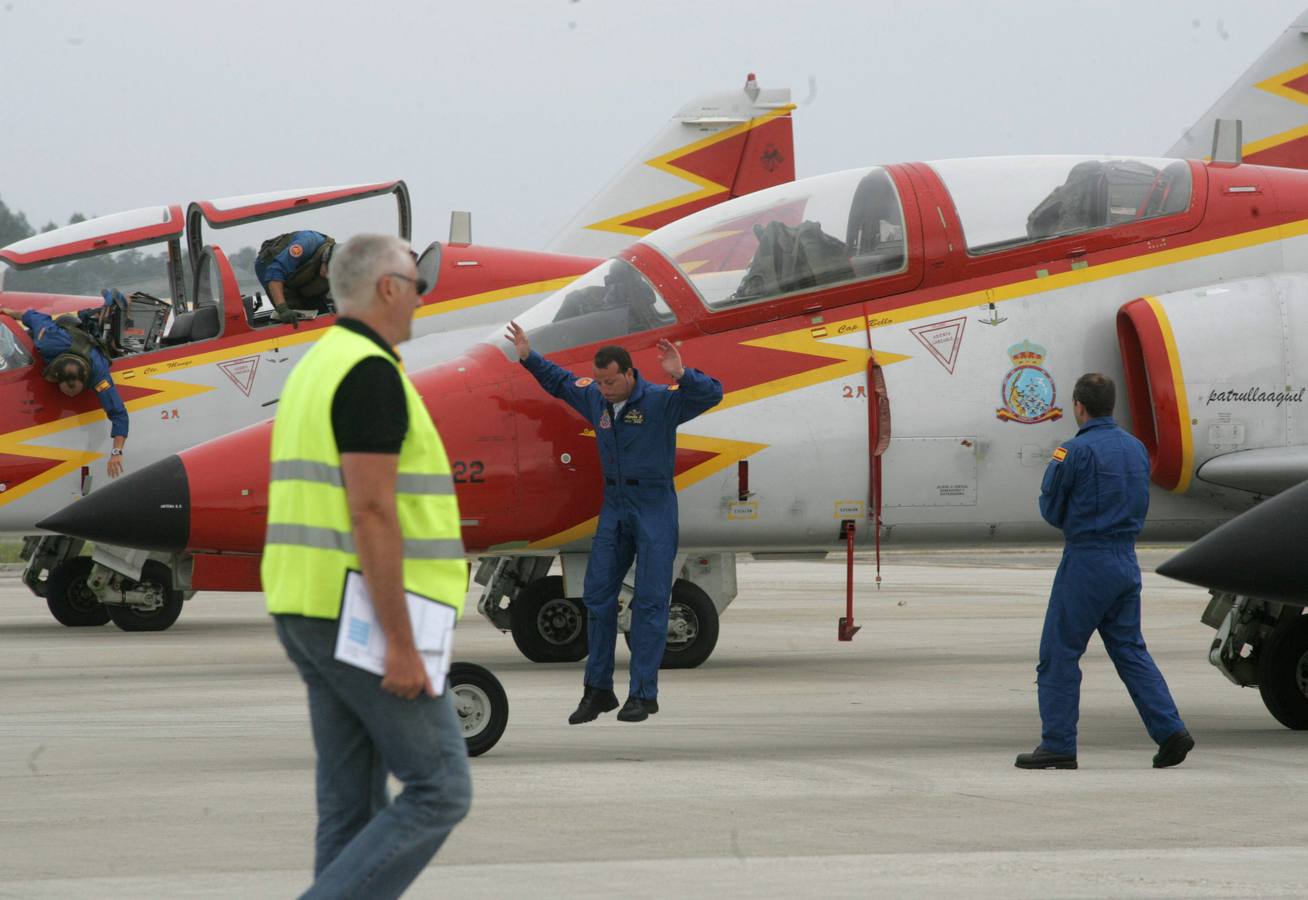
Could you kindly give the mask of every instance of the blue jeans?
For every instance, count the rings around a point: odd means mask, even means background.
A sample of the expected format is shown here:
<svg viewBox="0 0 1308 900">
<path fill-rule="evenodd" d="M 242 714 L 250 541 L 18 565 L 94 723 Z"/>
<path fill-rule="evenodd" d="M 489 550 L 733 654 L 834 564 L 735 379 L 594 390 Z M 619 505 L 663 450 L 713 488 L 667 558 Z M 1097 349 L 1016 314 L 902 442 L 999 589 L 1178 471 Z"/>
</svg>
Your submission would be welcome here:
<svg viewBox="0 0 1308 900">
<path fill-rule="evenodd" d="M 430 861 L 454 827 L 467 815 L 472 797 L 465 743 L 449 695 L 405 700 L 382 690 L 380 677 L 334 659 L 338 621 L 278 614 L 274 618 L 279 639 L 307 685 L 310 717 L 317 758 L 316 787 L 318 820 L 316 833 L 315 880 L 304 898 L 398 898 Z M 392 803 L 386 796 L 386 772 L 393 773 L 405 787 Z"/>
<path fill-rule="evenodd" d="M 1151 738 L 1158 744 L 1185 728 L 1163 677 L 1147 649 L 1141 631 L 1140 574 L 1133 543 L 1088 544 L 1068 544 L 1058 567 L 1044 624 L 1037 668 L 1038 699 L 1042 721 L 1042 747 L 1055 753 L 1075 754 L 1081 677 L 1079 661 L 1096 629 Z"/>
</svg>

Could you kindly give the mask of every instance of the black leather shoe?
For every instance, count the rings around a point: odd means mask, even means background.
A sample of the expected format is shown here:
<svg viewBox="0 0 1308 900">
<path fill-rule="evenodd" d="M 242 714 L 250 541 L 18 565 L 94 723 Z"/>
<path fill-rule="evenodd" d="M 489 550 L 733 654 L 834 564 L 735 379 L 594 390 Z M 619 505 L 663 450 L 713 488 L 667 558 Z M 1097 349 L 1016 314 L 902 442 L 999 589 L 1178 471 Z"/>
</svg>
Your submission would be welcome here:
<svg viewBox="0 0 1308 900">
<path fill-rule="evenodd" d="M 595 720 L 600 714 L 613 710 L 619 706 L 618 700 L 613 691 L 593 688 L 587 686 L 584 690 L 583 696 L 576 710 L 568 717 L 569 724 L 575 725 Z"/>
<path fill-rule="evenodd" d="M 1160 746 L 1160 750 L 1153 758 L 1153 768 L 1163 768 L 1175 766 L 1184 761 L 1187 755 L 1195 746 L 1195 741 L 1187 731 L 1183 729 L 1167 738 Z"/>
<path fill-rule="evenodd" d="M 1024 769 L 1078 769 L 1078 764 L 1075 754 L 1062 754 L 1049 751 L 1039 745 L 1033 752 L 1020 754 L 1016 757 L 1015 766 Z"/>
<path fill-rule="evenodd" d="M 657 701 L 630 696 L 617 715 L 618 720 L 626 722 L 637 722 L 645 720 L 651 715 L 656 714 L 659 710 Z"/>
</svg>

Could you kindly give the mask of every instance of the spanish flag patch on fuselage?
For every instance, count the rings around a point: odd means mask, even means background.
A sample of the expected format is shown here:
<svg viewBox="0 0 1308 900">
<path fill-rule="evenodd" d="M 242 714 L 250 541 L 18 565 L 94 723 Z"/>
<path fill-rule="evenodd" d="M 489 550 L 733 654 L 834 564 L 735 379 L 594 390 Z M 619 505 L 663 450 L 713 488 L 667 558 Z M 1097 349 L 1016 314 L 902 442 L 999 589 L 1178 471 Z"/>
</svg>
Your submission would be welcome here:
<svg viewBox="0 0 1308 900">
<path fill-rule="evenodd" d="M 1061 446 L 1054 450 L 1051 458 L 1053 461 L 1060 462 L 1066 459 L 1067 451 Z"/>
</svg>

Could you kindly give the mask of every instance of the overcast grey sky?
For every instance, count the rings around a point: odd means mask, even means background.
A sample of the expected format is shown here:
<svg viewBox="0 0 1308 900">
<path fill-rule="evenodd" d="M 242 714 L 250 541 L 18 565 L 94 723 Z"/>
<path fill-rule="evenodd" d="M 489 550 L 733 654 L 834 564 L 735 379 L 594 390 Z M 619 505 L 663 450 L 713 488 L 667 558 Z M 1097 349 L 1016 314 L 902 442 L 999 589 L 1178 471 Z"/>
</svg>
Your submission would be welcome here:
<svg viewBox="0 0 1308 900">
<path fill-rule="evenodd" d="M 682 103 L 697 93 L 740 85 L 749 70 L 767 87 L 790 86 L 801 106 L 795 115 L 796 162 L 800 177 L 872 163 L 973 155 L 1069 152 L 1162 153 L 1292 21 L 1308 0 L 1121 0 L 1013 0 L 1009 2 L 773 0 L 530 0 L 445 3 L 384 0 L 210 0 L 202 5 L 166 0 L 0 0 L 0 198 L 35 224 L 150 205 L 293 187 L 405 178 L 415 201 L 415 244 L 445 237 L 450 209 L 471 209 L 476 241 L 501 246 L 540 247 Z"/>
</svg>

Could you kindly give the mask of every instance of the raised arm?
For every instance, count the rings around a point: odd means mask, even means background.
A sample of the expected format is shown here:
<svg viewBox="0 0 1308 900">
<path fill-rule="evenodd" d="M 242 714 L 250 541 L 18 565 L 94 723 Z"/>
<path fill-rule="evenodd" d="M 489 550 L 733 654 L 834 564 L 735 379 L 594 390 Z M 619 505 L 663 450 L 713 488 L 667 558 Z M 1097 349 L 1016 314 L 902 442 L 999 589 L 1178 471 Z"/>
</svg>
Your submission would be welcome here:
<svg viewBox="0 0 1308 900">
<path fill-rule="evenodd" d="M 521 363 L 535 378 L 542 388 L 552 395 L 565 401 L 588 420 L 592 421 L 592 413 L 599 408 L 589 395 L 591 379 L 579 378 L 573 373 L 553 363 L 531 349 L 529 340 L 524 330 L 515 322 L 510 322 L 506 336 L 514 345 Z"/>
<path fill-rule="evenodd" d="M 679 387 L 670 399 L 678 424 L 688 421 L 719 404 L 723 398 L 723 388 L 719 381 L 698 370 L 684 366 L 677 348 L 668 339 L 661 339 L 658 344 L 660 355 L 660 365 L 665 373 L 676 380 Z"/>
</svg>

